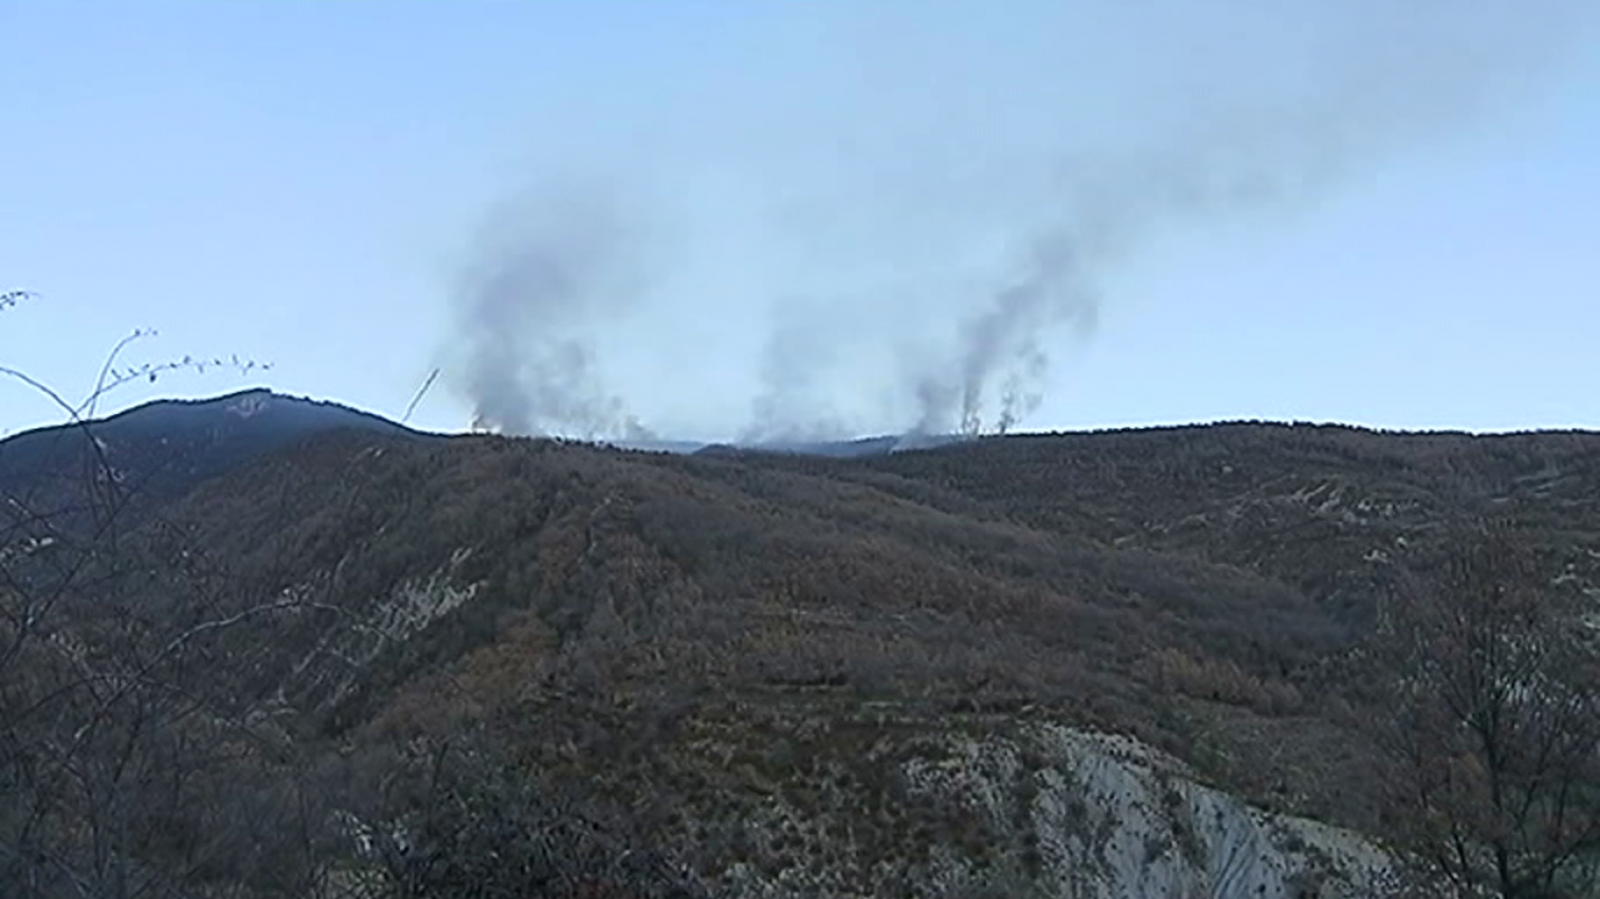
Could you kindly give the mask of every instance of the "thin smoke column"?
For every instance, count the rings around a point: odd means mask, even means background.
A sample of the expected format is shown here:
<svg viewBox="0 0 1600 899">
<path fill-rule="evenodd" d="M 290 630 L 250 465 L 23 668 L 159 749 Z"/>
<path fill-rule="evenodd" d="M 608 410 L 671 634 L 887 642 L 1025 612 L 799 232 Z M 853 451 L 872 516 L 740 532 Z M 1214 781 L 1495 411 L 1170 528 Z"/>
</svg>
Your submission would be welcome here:
<svg viewBox="0 0 1600 899">
<path fill-rule="evenodd" d="M 1216 97 L 1199 98 L 1188 115 L 1157 116 L 1147 141 L 1096 158 L 1079 156 L 1061 164 L 1055 190 L 1042 193 L 1040 203 L 1056 220 L 1017 228 L 1014 273 L 957 322 L 954 347 L 915 376 L 909 391 L 917 405 L 913 434 L 1006 432 L 1039 406 L 1049 362 L 1049 340 L 1067 323 L 1085 337 L 1096 329 L 1107 275 L 1173 233 L 1253 217 L 1305 211 L 1400 154 L 1422 151 L 1469 125 L 1493 102 L 1515 94 L 1553 54 L 1558 30 L 1539 20 L 1543 9 L 1553 22 L 1579 10 L 1573 5 L 1426 4 L 1407 9 L 1355 3 L 1335 34 L 1309 48 L 1301 76 L 1268 88 L 1242 79 Z"/>
<path fill-rule="evenodd" d="M 1058 237 L 1041 241 L 1034 247 L 1030 264 L 1018 280 L 994 295 L 992 303 L 967 322 L 963 330 L 959 360 L 960 382 L 953 385 L 931 375 L 917 388 L 923 409 L 914 433 L 947 432 L 953 418 L 962 434 L 973 436 L 984 430 L 983 416 L 986 393 L 998 373 L 1005 372 L 999 416 L 994 428 L 1003 434 L 1036 407 L 1041 399 L 1032 386 L 1044 376 L 1048 361 L 1041 341 L 1048 326 L 1070 319 L 1086 332 L 1093 330 L 1098 314 L 1097 299 L 1084 280 L 1074 280 L 1069 272 L 1074 264 L 1072 241 Z"/>
<path fill-rule="evenodd" d="M 563 435 L 590 439 L 647 437 L 648 433 L 625 409 L 621 399 L 604 392 L 594 337 L 607 320 L 626 310 L 639 291 L 634 251 L 639 236 L 604 195 L 571 190 L 528 194 L 498 207 L 489 214 L 472 248 L 472 261 L 455 296 L 456 325 L 451 384 L 473 404 L 473 427 L 514 435 Z"/>
</svg>

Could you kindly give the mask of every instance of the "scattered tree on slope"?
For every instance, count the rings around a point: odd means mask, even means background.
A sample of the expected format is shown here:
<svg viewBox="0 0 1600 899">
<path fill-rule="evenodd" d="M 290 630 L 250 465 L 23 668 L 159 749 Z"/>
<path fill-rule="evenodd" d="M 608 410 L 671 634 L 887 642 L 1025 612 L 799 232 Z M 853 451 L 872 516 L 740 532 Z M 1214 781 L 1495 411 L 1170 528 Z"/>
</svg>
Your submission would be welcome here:
<svg viewBox="0 0 1600 899">
<path fill-rule="evenodd" d="M 1459 548 L 1431 587 L 1411 578 L 1396 598 L 1387 621 L 1386 648 L 1394 679 L 1390 693 L 1397 716 L 1384 741 L 1393 763 L 1389 783 L 1407 843 L 1441 877 L 1468 896 L 1487 890 L 1509 899 L 1527 899 L 1587 895 L 1600 884 L 1592 867 L 1600 850 L 1600 662 L 1594 630 L 1578 608 L 1538 581 L 1533 550 L 1504 527 L 1486 527 L 1476 544 Z"/>
</svg>

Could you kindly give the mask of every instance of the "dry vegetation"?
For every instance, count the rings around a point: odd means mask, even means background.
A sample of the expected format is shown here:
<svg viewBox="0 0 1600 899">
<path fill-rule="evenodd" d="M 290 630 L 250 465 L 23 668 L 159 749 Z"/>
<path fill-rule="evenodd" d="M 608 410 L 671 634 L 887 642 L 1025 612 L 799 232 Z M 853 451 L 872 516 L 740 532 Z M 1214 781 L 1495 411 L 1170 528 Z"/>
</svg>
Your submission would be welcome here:
<svg viewBox="0 0 1600 899">
<path fill-rule="evenodd" d="M 199 483 L 177 482 L 116 544 L 6 562 L 8 612 L 56 590 L 30 640 L 8 619 L 6 789 L 41 811 L 26 820 L 0 817 L 1 866 L 28 867 L 18 847 L 83 850 L 60 865 L 113 884 L 137 867 L 156 895 L 221 894 L 296 896 L 381 887 L 396 896 L 445 896 L 465 882 L 489 882 L 484 895 L 639 896 L 708 890 L 740 863 L 764 877 L 890 864 L 908 896 L 930 845 L 959 845 L 1005 880 L 1035 855 L 967 819 L 907 801 L 892 753 L 939 753 L 925 735 L 1043 718 L 1135 735 L 1192 763 L 1206 778 L 1264 804 L 1403 839 L 1413 797 L 1369 787 L 1386 756 L 1368 725 L 1389 700 L 1383 622 L 1421 589 L 1450 591 L 1449 565 L 1488 515 L 1506 523 L 1531 561 L 1502 573 L 1517 590 L 1575 610 L 1600 586 L 1600 437 L 1572 433 L 1488 438 L 1382 435 L 1348 429 L 1244 424 L 1163 431 L 1010 438 L 862 460 L 766 456 L 664 457 L 543 441 L 474 437 L 445 441 L 350 431 L 320 437 Z M 84 770 L 67 796 L 34 773 L 66 728 L 96 720 L 106 695 L 86 686 L 47 723 L 21 715 L 88 668 L 137 673 L 111 721 L 93 727 L 95 764 L 137 756 L 135 769 Z M 409 821 L 405 847 L 379 833 L 358 852 L 340 815 Z M 753 827 L 767 794 L 818 814 Z M 91 810 L 120 836 L 99 860 L 99 840 L 73 831 Z M 41 883 L 19 895 L 63 896 L 61 884 Z"/>
</svg>

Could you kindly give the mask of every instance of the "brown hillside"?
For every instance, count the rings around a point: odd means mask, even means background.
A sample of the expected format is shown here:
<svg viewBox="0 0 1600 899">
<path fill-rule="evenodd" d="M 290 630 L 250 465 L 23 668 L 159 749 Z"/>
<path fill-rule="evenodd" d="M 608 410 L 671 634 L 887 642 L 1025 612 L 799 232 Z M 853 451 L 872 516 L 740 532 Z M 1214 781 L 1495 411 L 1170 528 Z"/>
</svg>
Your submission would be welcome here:
<svg viewBox="0 0 1600 899">
<path fill-rule="evenodd" d="M 928 733 L 1044 718 L 1137 736 L 1188 761 L 1214 783 L 1269 805 L 1378 833 L 1385 825 L 1380 797 L 1360 787 L 1372 761 L 1359 722 L 1363 644 L 1398 572 L 1427 572 L 1480 515 L 1493 512 L 1537 536 L 1542 588 L 1577 594 L 1600 585 L 1600 435 L 1387 435 L 1342 428 L 1242 424 L 1168 430 L 1007 438 L 853 461 L 758 455 L 695 457 L 630 453 L 545 441 L 474 437 L 439 442 L 351 432 L 328 435 L 205 483 L 141 533 L 140 553 L 165 563 L 137 577 L 122 574 L 78 627 L 173 613 L 203 593 L 208 610 L 283 605 L 220 633 L 188 676 L 208 708 L 267 721 L 296 758 L 475 733 L 550 795 L 565 795 L 629 840 L 667 848 L 714 882 L 741 860 L 769 873 L 882 861 L 912 885 L 919 846 L 942 841 L 1024 858 L 1028 847 L 995 845 L 973 824 L 903 806 L 877 752 Z M 819 830 L 743 836 L 764 795 L 816 810 Z M 848 842 L 826 831 L 856 806 Z"/>
</svg>

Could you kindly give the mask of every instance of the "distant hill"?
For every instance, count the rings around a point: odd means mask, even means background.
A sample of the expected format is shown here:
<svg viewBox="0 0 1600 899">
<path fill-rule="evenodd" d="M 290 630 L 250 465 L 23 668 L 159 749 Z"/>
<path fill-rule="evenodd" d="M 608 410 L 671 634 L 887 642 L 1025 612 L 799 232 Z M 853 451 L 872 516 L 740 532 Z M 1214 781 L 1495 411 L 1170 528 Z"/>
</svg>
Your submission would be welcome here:
<svg viewBox="0 0 1600 899">
<path fill-rule="evenodd" d="M 283 395 L 264 389 L 254 389 L 202 400 L 158 400 L 100 419 L 37 429 L 0 440 L 0 491 L 44 516 L 83 509 L 92 485 L 118 488 L 99 498 L 105 502 L 119 494 L 146 504 L 177 498 L 201 481 L 230 470 L 250 460 L 317 435 L 340 429 L 421 438 L 425 435 L 380 417 L 337 404 Z"/>
<path fill-rule="evenodd" d="M 206 399 L 153 401 L 101 419 L 41 428 L 0 440 L 0 491 L 21 498 L 43 514 L 82 506 L 84 484 L 109 480 L 127 487 L 144 502 L 161 502 L 181 495 L 195 484 L 271 452 L 327 432 L 341 430 L 440 439 L 378 416 L 335 403 L 284 395 L 265 389 L 251 389 Z M 678 454 L 737 455 L 750 454 L 860 457 L 940 445 L 960 438 L 929 436 L 886 436 L 845 441 L 775 442 L 734 445 L 664 439 L 616 440 L 604 444 L 635 451 Z"/>
<path fill-rule="evenodd" d="M 840 458 L 854 458 L 881 455 L 918 449 L 929 449 L 968 439 L 955 435 L 932 435 L 909 434 L 905 435 L 887 435 L 835 441 L 765 441 L 752 443 L 732 444 L 721 443 L 704 446 L 697 451 L 700 455 L 736 456 L 750 454 L 813 456 Z"/>
<path fill-rule="evenodd" d="M 888 435 L 831 441 L 798 441 L 778 440 L 738 443 L 645 439 L 602 441 L 606 445 L 637 451 L 731 457 L 747 454 L 788 455 L 852 458 L 931 448 L 968 439 L 957 435 Z"/>
</svg>

